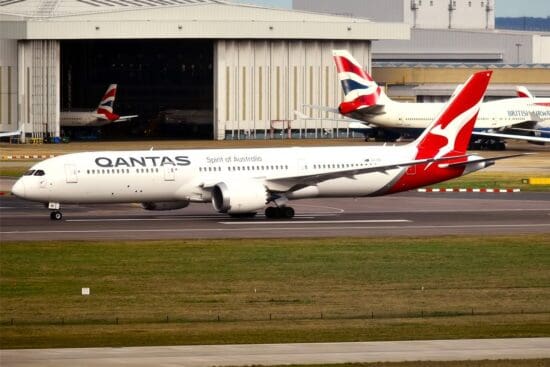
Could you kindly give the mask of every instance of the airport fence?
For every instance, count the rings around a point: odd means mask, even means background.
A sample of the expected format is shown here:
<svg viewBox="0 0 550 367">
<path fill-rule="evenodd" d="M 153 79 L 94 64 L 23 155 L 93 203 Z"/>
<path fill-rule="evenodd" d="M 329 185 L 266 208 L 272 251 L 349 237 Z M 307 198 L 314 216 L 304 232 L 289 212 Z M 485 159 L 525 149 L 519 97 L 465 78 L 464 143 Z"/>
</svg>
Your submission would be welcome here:
<svg viewBox="0 0 550 367">
<path fill-rule="evenodd" d="M 4 315 L 0 320 L 0 325 L 4 326 L 33 325 L 94 325 L 139 324 L 182 323 L 229 322 L 260 322 L 329 320 L 380 320 L 403 319 L 415 319 L 473 317 L 539 315 L 550 314 L 550 309 L 523 309 L 511 311 L 485 310 L 471 308 L 463 310 L 426 310 L 422 309 L 408 312 L 394 312 L 372 311 L 359 314 L 345 314 L 321 312 L 306 314 L 272 313 L 268 312 L 263 314 L 242 316 L 241 318 L 237 313 L 209 312 L 204 315 L 166 314 L 157 314 L 148 317 L 122 314 L 118 315 L 114 314 L 109 316 L 65 317 L 61 315 L 53 315 L 46 317 L 23 317 L 15 315 L 12 317 Z"/>
</svg>

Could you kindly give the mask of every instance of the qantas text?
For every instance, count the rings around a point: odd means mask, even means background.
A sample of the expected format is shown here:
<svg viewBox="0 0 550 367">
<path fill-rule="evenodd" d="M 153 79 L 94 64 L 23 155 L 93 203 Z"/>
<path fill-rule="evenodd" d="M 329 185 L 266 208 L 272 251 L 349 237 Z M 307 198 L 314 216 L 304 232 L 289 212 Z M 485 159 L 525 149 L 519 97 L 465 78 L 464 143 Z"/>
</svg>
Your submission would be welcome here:
<svg viewBox="0 0 550 367">
<path fill-rule="evenodd" d="M 186 166 L 192 164 L 187 156 L 176 156 L 172 157 L 164 156 L 144 156 L 140 157 L 118 157 L 114 158 L 104 157 L 97 157 L 95 160 L 96 165 L 106 168 L 129 167 L 146 167 L 150 166 L 154 167 L 170 165 L 173 166 Z"/>
</svg>

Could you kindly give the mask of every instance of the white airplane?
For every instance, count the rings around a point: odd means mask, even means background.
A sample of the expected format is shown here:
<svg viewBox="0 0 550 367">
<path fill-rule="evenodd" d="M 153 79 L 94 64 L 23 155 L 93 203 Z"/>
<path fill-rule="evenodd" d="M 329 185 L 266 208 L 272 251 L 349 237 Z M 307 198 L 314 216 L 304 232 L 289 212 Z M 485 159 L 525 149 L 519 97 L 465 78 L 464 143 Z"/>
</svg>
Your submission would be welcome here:
<svg viewBox="0 0 550 367">
<path fill-rule="evenodd" d="M 503 131 L 504 132 L 493 133 L 489 136 L 495 136 L 508 139 L 518 139 L 522 140 L 527 137 L 531 143 L 540 144 L 550 143 L 550 118 L 544 119 L 539 115 L 533 113 L 529 116 L 531 121 L 515 125 Z M 516 93 L 519 98 L 525 98 L 533 105 L 545 106 L 550 108 L 550 98 L 536 98 L 530 93 L 526 87 L 520 86 L 516 86 Z M 511 135 L 509 132 L 515 133 Z M 519 136 L 517 133 L 523 134 Z M 532 135 L 524 135 L 526 133 Z"/>
<path fill-rule="evenodd" d="M 137 117 L 138 115 L 119 116 L 119 115 L 113 112 L 113 105 L 115 100 L 117 88 L 117 84 L 111 84 L 108 88 L 95 111 L 62 111 L 60 114 L 60 125 L 66 127 L 82 127 L 86 126 L 97 127 L 106 125 L 113 122 L 127 121 L 128 120 Z"/>
<path fill-rule="evenodd" d="M 14 184 L 11 192 L 19 198 L 46 203 L 51 212 L 50 218 L 56 220 L 62 219 L 60 204 L 107 203 L 142 203 L 143 208 L 150 210 L 164 210 L 184 208 L 191 202 L 211 202 L 216 211 L 234 216 L 251 216 L 271 203 L 265 210 L 267 218 L 294 217 L 294 209 L 286 204 L 291 200 L 318 197 L 349 197 L 386 195 L 413 189 L 451 179 L 492 165 L 494 161 L 512 156 L 489 158 L 466 154 L 468 143 L 492 71 L 482 71 L 470 77 L 460 92 L 455 95 L 419 138 L 409 144 L 400 146 L 350 147 L 303 147 L 244 149 L 214 149 L 147 151 L 111 151 L 74 153 L 51 158 L 36 164 Z"/>
<path fill-rule="evenodd" d="M 391 100 L 347 50 L 333 50 L 333 55 L 336 65 L 339 79 L 342 85 L 345 95 L 344 99 L 337 109 L 325 108 L 321 107 L 322 110 L 340 113 L 344 116 L 365 122 L 397 133 L 402 135 L 417 136 L 427 127 L 443 107 L 444 103 L 402 103 Z M 500 141 L 498 132 L 515 125 L 533 122 L 532 116 L 540 118 L 550 118 L 550 98 L 510 98 L 482 103 L 473 134 L 487 138 L 481 143 L 490 148 L 504 149 L 504 144 Z M 514 136 L 515 139 L 540 142 L 540 138 L 525 136 Z"/>
</svg>

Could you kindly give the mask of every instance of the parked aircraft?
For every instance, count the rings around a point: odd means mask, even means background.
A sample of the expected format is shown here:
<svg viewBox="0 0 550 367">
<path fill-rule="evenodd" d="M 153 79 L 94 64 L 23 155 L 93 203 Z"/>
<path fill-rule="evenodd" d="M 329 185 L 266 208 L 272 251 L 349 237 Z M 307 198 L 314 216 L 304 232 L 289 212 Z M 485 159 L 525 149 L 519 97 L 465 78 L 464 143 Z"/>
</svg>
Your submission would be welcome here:
<svg viewBox="0 0 550 367">
<path fill-rule="evenodd" d="M 320 108 L 324 110 L 336 111 L 345 116 L 371 124 L 407 136 L 417 136 L 426 128 L 443 107 L 444 103 L 402 103 L 391 100 L 382 89 L 352 56 L 347 50 L 333 50 L 333 56 L 345 96 L 338 109 Z M 497 138 L 501 137 L 498 133 L 509 127 L 533 122 L 533 116 L 540 118 L 550 118 L 550 98 L 510 98 L 482 103 L 475 127 L 474 135 L 484 137 L 479 144 L 481 148 L 504 149 L 504 144 Z M 518 139 L 536 142 L 541 142 L 539 137 L 525 136 L 513 136 Z"/>
<path fill-rule="evenodd" d="M 147 210 L 163 210 L 184 208 L 191 202 L 211 202 L 216 211 L 234 216 L 251 216 L 268 205 L 264 214 L 269 218 L 294 217 L 294 209 L 287 205 L 291 200 L 316 197 L 347 197 L 387 195 L 445 181 L 492 165 L 495 160 L 513 156 L 489 158 L 465 154 L 485 91 L 491 77 L 492 71 L 482 71 L 471 76 L 460 91 L 453 97 L 429 127 L 413 142 L 402 146 L 302 147 L 250 149 L 220 149 L 141 151 L 111 151 L 74 153 L 48 159 L 35 165 L 14 184 L 12 194 L 24 199 L 46 203 L 51 211 L 50 218 L 56 220 L 61 219 L 60 205 L 66 203 L 126 203 L 139 202 Z"/>
<path fill-rule="evenodd" d="M 120 116 L 113 111 L 113 105 L 115 100 L 117 88 L 117 84 L 111 84 L 108 88 L 95 111 L 62 111 L 60 114 L 60 125 L 64 127 L 97 127 L 106 125 L 113 122 L 127 121 L 128 120 L 136 117 L 139 115 Z"/>
</svg>

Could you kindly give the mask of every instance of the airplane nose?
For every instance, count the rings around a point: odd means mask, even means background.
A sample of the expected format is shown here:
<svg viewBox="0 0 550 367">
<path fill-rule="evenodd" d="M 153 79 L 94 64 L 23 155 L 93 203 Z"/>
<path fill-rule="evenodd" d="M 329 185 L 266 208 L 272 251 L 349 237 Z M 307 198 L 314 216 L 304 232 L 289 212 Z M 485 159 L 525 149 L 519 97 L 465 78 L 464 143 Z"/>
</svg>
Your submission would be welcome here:
<svg viewBox="0 0 550 367">
<path fill-rule="evenodd" d="M 19 179 L 13 186 L 11 190 L 11 191 L 15 196 L 23 198 L 25 197 L 25 186 L 21 179 Z"/>
</svg>

